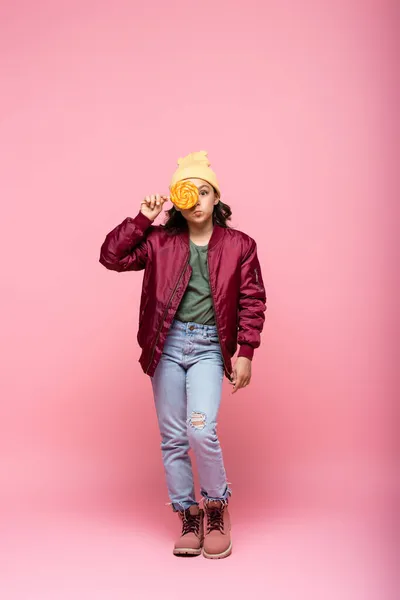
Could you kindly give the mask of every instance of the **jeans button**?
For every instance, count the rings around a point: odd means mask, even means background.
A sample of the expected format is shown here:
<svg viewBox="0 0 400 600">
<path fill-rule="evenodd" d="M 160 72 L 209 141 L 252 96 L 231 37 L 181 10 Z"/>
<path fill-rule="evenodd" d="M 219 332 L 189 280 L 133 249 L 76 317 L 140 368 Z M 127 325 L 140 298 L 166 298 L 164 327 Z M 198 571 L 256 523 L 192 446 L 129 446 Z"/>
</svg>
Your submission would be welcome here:
<svg viewBox="0 0 400 600">
<path fill-rule="evenodd" d="M 195 330 L 194 329 L 194 326 L 190 326 L 189 329 L 191 331 Z"/>
</svg>

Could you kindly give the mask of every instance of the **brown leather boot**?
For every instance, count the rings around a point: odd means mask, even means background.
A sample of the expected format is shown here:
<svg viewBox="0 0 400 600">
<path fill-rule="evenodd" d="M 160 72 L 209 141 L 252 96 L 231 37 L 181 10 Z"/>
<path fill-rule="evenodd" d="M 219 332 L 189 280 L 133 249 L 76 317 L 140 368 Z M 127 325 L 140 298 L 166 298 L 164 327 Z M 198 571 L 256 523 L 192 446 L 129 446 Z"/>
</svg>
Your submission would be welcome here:
<svg viewBox="0 0 400 600">
<path fill-rule="evenodd" d="M 197 506 L 199 505 L 192 505 L 187 510 L 177 512 L 182 522 L 182 534 L 175 544 L 173 553 L 178 556 L 193 556 L 200 555 L 202 551 L 202 547 L 204 539 L 204 511 Z"/>
<path fill-rule="evenodd" d="M 231 523 L 227 503 L 220 501 L 209 501 L 204 503 L 206 518 L 206 528 L 203 552 L 204 557 L 211 559 L 217 559 L 224 558 L 230 555 L 232 551 L 231 530 Z"/>
</svg>

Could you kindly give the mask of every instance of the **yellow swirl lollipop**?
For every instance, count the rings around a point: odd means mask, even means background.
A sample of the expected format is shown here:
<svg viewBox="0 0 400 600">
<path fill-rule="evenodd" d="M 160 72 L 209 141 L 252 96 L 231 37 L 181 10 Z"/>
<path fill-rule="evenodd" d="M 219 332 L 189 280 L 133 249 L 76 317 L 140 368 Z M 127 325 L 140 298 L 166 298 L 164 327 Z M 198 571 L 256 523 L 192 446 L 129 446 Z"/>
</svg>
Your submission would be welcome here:
<svg viewBox="0 0 400 600">
<path fill-rule="evenodd" d="M 173 185 L 170 189 L 170 197 L 172 202 L 177 208 L 181 209 L 189 209 L 196 205 L 198 201 L 199 194 L 198 189 L 196 185 L 189 181 L 182 180 Z"/>
</svg>

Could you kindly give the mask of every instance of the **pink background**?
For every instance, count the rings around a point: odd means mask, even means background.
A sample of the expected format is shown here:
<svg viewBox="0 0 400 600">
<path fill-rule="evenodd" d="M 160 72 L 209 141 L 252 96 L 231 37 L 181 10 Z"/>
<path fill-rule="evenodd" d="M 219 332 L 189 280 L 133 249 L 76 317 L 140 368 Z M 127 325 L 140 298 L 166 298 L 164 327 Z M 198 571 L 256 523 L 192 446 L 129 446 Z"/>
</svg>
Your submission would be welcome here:
<svg viewBox="0 0 400 600">
<path fill-rule="evenodd" d="M 192 578 L 204 573 L 215 592 L 263 589 L 261 597 L 296 598 L 379 598 L 392 540 L 388 532 L 397 487 L 398 457 L 394 429 L 399 287 L 395 224 L 398 215 L 394 184 L 397 105 L 394 74 L 396 2 L 294 1 L 111 2 L 107 1 L 3 2 L 0 8 L 0 143 L 2 356 L 0 485 L 8 571 L 3 577 L 4 599 L 80 597 L 129 598 L 142 589 L 171 599 L 184 584 L 197 597 Z M 169 512 L 150 383 L 139 367 L 136 332 L 142 275 L 108 273 L 98 262 L 99 248 L 107 232 L 123 219 L 136 214 L 144 194 L 165 193 L 178 156 L 206 148 L 233 213 L 233 225 L 256 238 L 269 302 L 262 346 L 254 356 L 252 385 L 232 397 L 226 381 L 219 426 L 231 488 L 236 551 L 228 561 L 179 562 L 171 556 L 171 542 L 178 529 L 175 517 Z M 65 592 L 51 592 L 62 580 Z M 163 579 L 151 577 L 163 568 Z"/>
</svg>

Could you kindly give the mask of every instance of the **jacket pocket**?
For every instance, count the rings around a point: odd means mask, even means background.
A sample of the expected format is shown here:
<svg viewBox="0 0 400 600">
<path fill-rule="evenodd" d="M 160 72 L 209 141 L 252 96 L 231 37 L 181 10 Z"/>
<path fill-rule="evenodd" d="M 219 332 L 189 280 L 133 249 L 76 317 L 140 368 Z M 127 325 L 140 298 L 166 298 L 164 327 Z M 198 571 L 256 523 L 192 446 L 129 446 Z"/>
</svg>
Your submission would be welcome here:
<svg viewBox="0 0 400 600">
<path fill-rule="evenodd" d="M 139 328 L 140 328 L 143 322 L 145 313 L 145 307 L 141 309 L 139 319 Z"/>
<path fill-rule="evenodd" d="M 261 283 L 259 273 L 257 268 L 254 268 L 254 274 L 257 287 L 261 290 L 263 289 L 263 287 Z"/>
<path fill-rule="evenodd" d="M 147 306 L 148 302 L 148 301 L 147 297 L 142 304 L 141 308 L 140 306 L 139 321 L 139 328 L 140 328 L 143 322 Z"/>
</svg>

